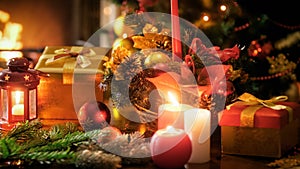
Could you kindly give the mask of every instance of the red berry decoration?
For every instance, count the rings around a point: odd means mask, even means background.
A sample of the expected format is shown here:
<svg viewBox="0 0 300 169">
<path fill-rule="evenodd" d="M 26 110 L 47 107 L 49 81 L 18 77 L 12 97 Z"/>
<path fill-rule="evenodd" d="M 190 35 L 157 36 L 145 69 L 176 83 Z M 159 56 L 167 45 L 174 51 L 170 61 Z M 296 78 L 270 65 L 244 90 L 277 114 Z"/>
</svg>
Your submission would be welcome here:
<svg viewBox="0 0 300 169">
<path fill-rule="evenodd" d="M 79 110 L 78 115 L 78 119 L 82 127 L 87 131 L 104 128 L 108 126 L 111 120 L 111 116 L 109 108 L 103 103 L 101 102 L 91 101 L 83 104 Z"/>
</svg>

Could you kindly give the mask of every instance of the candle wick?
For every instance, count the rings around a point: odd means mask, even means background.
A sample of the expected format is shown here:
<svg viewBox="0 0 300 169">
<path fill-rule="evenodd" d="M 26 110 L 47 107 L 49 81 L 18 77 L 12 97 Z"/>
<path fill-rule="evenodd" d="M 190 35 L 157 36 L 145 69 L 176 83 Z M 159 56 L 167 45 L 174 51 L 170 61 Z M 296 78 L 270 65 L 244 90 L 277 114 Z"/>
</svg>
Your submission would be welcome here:
<svg viewBox="0 0 300 169">
<path fill-rule="evenodd" d="M 177 132 L 175 128 L 172 126 L 167 126 L 166 131 L 167 129 L 167 133 L 176 133 Z"/>
</svg>

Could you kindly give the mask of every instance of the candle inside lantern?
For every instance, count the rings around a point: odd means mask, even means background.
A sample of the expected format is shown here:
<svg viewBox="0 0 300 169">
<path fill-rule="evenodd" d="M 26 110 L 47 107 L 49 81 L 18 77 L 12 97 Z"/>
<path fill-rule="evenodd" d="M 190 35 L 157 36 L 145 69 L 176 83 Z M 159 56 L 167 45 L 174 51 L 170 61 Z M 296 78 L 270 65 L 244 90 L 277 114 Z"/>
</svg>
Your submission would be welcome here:
<svg viewBox="0 0 300 169">
<path fill-rule="evenodd" d="M 24 104 L 22 102 L 22 98 L 24 98 L 23 92 L 19 91 L 15 91 L 13 95 L 13 100 L 14 98 L 15 103 L 12 108 L 12 115 L 19 116 L 23 116 L 24 114 Z"/>
<path fill-rule="evenodd" d="M 169 98 L 169 99 L 171 103 L 165 104 L 160 105 L 158 111 L 158 129 L 162 129 L 167 127 L 168 126 L 172 126 L 176 128 L 183 129 L 184 129 L 184 111 L 194 108 L 192 106 L 185 104 L 180 104 L 177 100 L 175 96 L 170 92 L 168 92 Z"/>
<path fill-rule="evenodd" d="M 195 109 L 191 109 L 184 112 L 184 125 L 185 131 L 189 136 L 192 142 L 192 154 L 190 160 L 189 158 L 189 163 L 204 163 L 209 161 L 210 159 L 210 127 L 211 129 L 210 122 L 210 115 L 211 117 L 210 111 L 209 111 L 205 109 L 193 108 Z"/>
</svg>

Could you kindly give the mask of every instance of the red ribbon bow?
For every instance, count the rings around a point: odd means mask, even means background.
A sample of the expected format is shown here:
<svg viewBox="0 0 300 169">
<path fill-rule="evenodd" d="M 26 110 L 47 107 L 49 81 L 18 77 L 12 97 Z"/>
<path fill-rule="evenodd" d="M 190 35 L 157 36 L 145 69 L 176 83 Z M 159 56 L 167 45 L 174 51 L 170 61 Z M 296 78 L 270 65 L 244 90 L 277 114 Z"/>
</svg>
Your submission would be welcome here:
<svg viewBox="0 0 300 169">
<path fill-rule="evenodd" d="M 220 47 L 216 46 L 209 48 L 206 47 L 199 38 L 194 38 L 189 48 L 188 54 L 185 57 L 185 63 L 186 63 L 188 67 L 192 69 L 193 73 L 195 73 L 195 64 L 193 60 L 192 55 L 196 55 L 198 57 L 205 56 L 206 58 L 211 57 L 210 60 L 214 60 L 217 63 L 221 64 L 227 61 L 232 58 L 234 59 L 238 59 L 240 54 L 240 50 L 237 45 L 231 48 L 226 48 L 222 50 L 221 51 Z M 218 62 L 222 61 L 221 62 L 221 63 Z"/>
</svg>

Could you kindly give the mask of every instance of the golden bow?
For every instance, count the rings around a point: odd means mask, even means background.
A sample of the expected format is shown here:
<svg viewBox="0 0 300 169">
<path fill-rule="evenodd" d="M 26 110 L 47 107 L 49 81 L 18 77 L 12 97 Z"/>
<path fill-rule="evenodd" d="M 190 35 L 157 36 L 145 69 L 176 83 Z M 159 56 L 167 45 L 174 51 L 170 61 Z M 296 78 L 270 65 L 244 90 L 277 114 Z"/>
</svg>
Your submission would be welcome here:
<svg viewBox="0 0 300 169">
<path fill-rule="evenodd" d="M 265 100 L 259 99 L 252 95 L 248 93 L 245 93 L 238 97 L 238 99 L 242 101 L 248 105 L 256 105 L 261 104 L 266 107 L 276 110 L 286 109 L 286 106 L 282 105 L 276 105 L 275 103 L 282 101 L 285 101 L 289 98 L 286 96 L 280 96 L 274 97 L 268 100 Z"/>
<path fill-rule="evenodd" d="M 82 68 L 84 68 L 90 65 L 91 63 L 90 59 L 87 57 L 92 56 L 97 54 L 91 49 L 86 49 L 80 46 L 74 46 L 70 48 L 72 49 L 61 48 L 54 51 L 55 55 L 45 61 L 46 66 L 58 66 L 58 67 L 62 66 L 63 70 L 63 84 L 72 84 L 73 80 L 73 73 L 76 66 L 77 65 L 78 65 Z"/>
<path fill-rule="evenodd" d="M 283 105 L 275 104 L 278 102 L 285 101 L 289 98 L 286 96 L 280 96 L 274 97 L 268 100 L 264 100 L 257 98 L 254 96 L 248 93 L 245 93 L 238 97 L 238 98 L 240 101 L 232 104 L 235 105 L 249 105 L 248 107 L 244 109 L 241 113 L 240 120 L 240 126 L 243 127 L 254 127 L 254 116 L 256 111 L 263 107 L 267 107 L 272 109 L 274 110 L 278 110 L 285 109 L 288 111 L 289 115 L 289 120 L 290 122 L 293 118 L 293 111 L 291 107 Z"/>
</svg>

